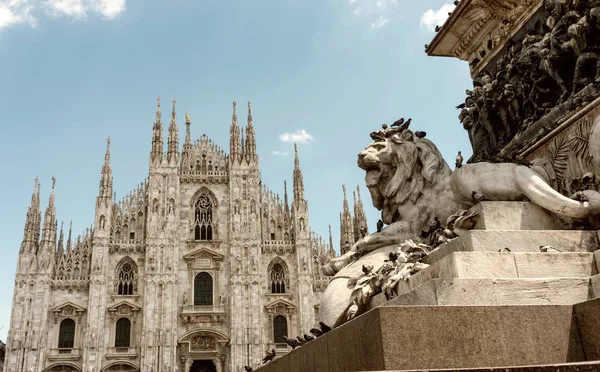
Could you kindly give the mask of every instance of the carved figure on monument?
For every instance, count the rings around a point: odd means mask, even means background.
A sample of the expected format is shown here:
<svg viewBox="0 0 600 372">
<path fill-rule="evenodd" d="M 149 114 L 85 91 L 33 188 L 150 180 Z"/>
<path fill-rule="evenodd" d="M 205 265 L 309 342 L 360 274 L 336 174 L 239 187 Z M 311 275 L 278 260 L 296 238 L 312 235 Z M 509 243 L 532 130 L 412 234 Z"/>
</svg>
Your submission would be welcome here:
<svg viewBox="0 0 600 372">
<path fill-rule="evenodd" d="M 538 13 L 544 22 L 523 26 L 527 28 L 518 34 L 487 66 L 473 81 L 474 89 L 467 92 L 465 103 L 458 106 L 461 111 L 459 119 L 468 132 L 474 155 L 468 162 L 495 161 L 487 154 L 498 154 L 503 148 L 512 151 L 523 141 L 532 141 L 545 134 L 539 131 L 541 124 L 524 137 L 520 135 L 555 109 L 558 117 L 563 117 L 600 94 L 600 4 L 595 0 L 546 0 Z M 556 122 L 556 118 L 548 117 L 549 123 Z"/>
<path fill-rule="evenodd" d="M 187 305 L 188 300 L 187 296 L 187 292 L 185 290 L 183 293 L 182 299 L 183 297 L 183 304 L 186 305 Z"/>
<path fill-rule="evenodd" d="M 421 232 L 427 230 L 431 221 L 437 217 L 440 221 L 446 221 L 446 227 L 443 232 L 450 239 L 473 227 L 475 215 L 463 211 L 484 199 L 495 201 L 529 201 L 549 211 L 575 219 L 585 219 L 600 214 L 600 193 L 593 190 L 583 190 L 569 198 L 556 191 L 547 183 L 550 178 L 540 167 L 530 167 L 509 163 L 486 163 L 466 164 L 452 172 L 434 144 L 427 139 L 414 136 L 411 130 L 406 128 L 401 131 L 391 130 L 384 132 L 385 140 L 372 143 L 363 151 L 358 154 L 358 166 L 366 172 L 366 184 L 371 194 L 373 206 L 382 212 L 382 220 L 387 226 L 379 232 L 370 234 L 359 240 L 344 255 L 332 259 L 321 269 L 326 276 L 334 276 L 324 294 L 319 309 L 319 317 L 325 324 L 334 325 L 344 314 L 351 302 L 353 287 L 348 285 L 349 278 L 360 274 L 363 266 L 373 266 L 375 273 L 379 270 L 390 253 L 396 251 L 398 242 L 414 239 L 418 243 L 422 240 Z"/>
</svg>

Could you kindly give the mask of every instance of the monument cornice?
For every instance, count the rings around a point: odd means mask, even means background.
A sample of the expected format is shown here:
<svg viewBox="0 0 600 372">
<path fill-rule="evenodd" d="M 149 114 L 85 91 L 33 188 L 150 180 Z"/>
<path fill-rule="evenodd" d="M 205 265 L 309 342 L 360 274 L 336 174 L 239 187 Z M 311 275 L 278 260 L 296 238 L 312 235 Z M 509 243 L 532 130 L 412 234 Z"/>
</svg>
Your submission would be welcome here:
<svg viewBox="0 0 600 372">
<path fill-rule="evenodd" d="M 431 43 L 427 45 L 426 52 L 429 56 L 452 57 L 469 62 L 471 77 L 477 76 L 498 53 L 505 45 L 543 4 L 543 0 L 462 0 L 457 6 L 443 25 L 439 29 Z"/>
</svg>

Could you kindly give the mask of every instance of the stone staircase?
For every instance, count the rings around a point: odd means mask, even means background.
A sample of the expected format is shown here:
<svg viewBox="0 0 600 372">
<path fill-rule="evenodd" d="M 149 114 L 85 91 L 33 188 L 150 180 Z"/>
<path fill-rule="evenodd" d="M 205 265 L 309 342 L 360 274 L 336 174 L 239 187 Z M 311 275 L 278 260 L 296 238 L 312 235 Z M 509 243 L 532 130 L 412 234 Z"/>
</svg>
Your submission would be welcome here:
<svg viewBox="0 0 600 372">
<path fill-rule="evenodd" d="M 480 213 L 475 230 L 466 232 L 456 239 L 437 248 L 423 261 L 430 266 L 406 280 L 399 283 L 397 289 L 398 296 L 385 305 L 484 305 L 570 305 L 600 297 L 600 279 L 598 275 L 599 251 L 598 231 L 568 230 L 558 230 L 557 219 L 548 212 L 530 203 L 506 202 L 482 202 L 471 209 Z M 540 246 L 552 246 L 561 252 L 540 252 Z"/>
</svg>

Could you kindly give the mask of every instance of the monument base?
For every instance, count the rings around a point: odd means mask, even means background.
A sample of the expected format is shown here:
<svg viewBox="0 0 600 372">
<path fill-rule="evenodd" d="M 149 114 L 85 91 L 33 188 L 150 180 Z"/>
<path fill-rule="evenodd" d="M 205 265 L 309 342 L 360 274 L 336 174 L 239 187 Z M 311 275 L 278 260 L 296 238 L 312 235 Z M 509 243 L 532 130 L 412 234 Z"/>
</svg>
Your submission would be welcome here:
<svg viewBox="0 0 600 372">
<path fill-rule="evenodd" d="M 600 359 L 600 321 L 596 315 L 600 310 L 600 298 L 575 305 L 484 306 L 397 306 L 391 302 L 370 311 L 262 367 L 258 371 L 298 372 L 303 371 L 326 372 L 372 371 L 399 371 L 441 369 L 446 371 L 468 368 L 486 368 L 514 366 L 544 365 L 590 361 Z"/>
</svg>

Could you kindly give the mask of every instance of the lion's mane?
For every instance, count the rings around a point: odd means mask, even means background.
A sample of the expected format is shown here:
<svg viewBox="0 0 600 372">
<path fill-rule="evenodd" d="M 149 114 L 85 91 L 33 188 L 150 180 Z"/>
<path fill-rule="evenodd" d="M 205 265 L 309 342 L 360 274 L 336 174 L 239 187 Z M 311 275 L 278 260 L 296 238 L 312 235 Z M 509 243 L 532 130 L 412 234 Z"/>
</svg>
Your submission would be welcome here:
<svg viewBox="0 0 600 372">
<path fill-rule="evenodd" d="M 373 143 L 359 154 L 358 165 L 367 172 L 367 184 L 373 200 L 373 204 L 377 209 L 382 211 L 383 220 L 387 225 L 403 219 L 402 207 L 408 204 L 416 206 L 420 209 L 425 208 L 420 199 L 442 198 L 446 195 L 439 195 L 443 190 L 448 189 L 448 181 L 451 171 L 438 149 L 429 139 L 416 137 L 409 129 L 405 130 L 387 137 L 382 141 Z M 447 216 L 437 216 L 442 219 Z"/>
</svg>

